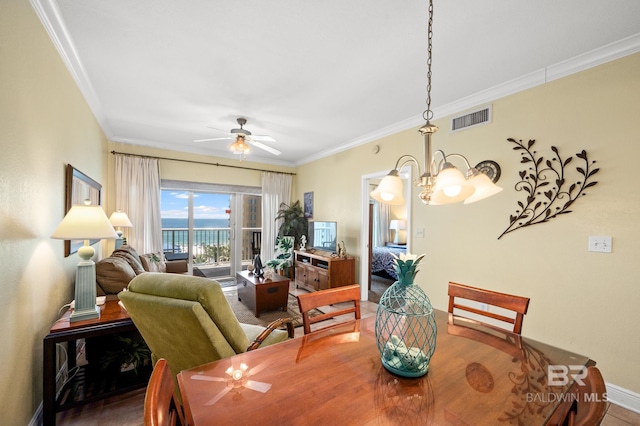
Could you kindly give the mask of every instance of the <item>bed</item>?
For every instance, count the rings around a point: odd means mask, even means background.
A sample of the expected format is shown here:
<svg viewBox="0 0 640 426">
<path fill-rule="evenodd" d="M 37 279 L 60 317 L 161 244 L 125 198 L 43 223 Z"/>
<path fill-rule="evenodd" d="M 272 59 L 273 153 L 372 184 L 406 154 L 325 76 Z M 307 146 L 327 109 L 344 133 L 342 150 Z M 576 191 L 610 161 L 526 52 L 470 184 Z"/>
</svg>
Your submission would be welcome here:
<svg viewBox="0 0 640 426">
<path fill-rule="evenodd" d="M 372 273 L 386 278 L 389 277 L 395 280 L 398 278 L 394 267 L 394 258 L 392 253 L 397 256 L 401 253 L 405 253 L 407 248 L 379 247 L 374 247 L 372 253 Z"/>
</svg>

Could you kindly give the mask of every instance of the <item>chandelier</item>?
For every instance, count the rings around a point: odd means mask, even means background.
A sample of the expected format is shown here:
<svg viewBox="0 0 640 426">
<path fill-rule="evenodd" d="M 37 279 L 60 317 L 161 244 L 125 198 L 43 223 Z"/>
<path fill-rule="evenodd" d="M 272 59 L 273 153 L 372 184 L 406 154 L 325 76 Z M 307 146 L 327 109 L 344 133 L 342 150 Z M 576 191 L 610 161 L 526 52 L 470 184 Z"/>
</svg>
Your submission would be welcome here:
<svg viewBox="0 0 640 426">
<path fill-rule="evenodd" d="M 424 162 L 422 175 L 419 161 L 411 155 L 403 155 L 398 159 L 394 168 L 382 180 L 376 189 L 369 194 L 372 198 L 385 204 L 398 205 L 404 204 L 405 200 L 402 194 L 402 182 L 399 171 L 403 167 L 408 164 L 413 164 L 417 169 L 420 176 L 414 183 L 423 189 L 419 195 L 420 200 L 427 205 L 439 205 L 456 203 L 462 201 L 466 204 L 481 200 L 499 192 L 503 189 L 494 184 L 488 176 L 470 165 L 468 160 L 462 154 L 451 154 L 447 155 L 441 150 L 437 150 L 432 156 L 431 143 L 432 135 L 439 129 L 429 121 L 434 117 L 431 108 L 431 85 L 433 1 L 429 0 L 427 83 L 427 108 L 422 114 L 427 123 L 418 130 L 424 136 Z M 465 175 L 449 161 L 453 158 L 458 158 L 462 160 L 467 168 Z"/>
</svg>

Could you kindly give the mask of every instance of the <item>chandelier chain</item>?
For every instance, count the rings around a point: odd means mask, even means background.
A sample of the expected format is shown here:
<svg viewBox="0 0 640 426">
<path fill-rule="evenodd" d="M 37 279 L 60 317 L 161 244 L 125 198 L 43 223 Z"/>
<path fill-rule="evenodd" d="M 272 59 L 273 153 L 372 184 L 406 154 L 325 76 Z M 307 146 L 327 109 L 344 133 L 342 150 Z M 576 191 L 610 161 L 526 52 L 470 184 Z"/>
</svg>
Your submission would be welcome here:
<svg viewBox="0 0 640 426">
<path fill-rule="evenodd" d="M 428 45 L 427 52 L 428 50 L 427 69 L 427 97 L 426 101 L 427 109 L 423 113 L 423 118 L 429 123 L 433 117 L 433 113 L 430 108 L 431 102 L 431 79 L 432 73 L 431 69 L 432 61 L 432 40 L 433 32 L 432 28 L 433 20 L 433 1 L 431 0 L 429 2 L 429 9 L 428 32 Z"/>
</svg>

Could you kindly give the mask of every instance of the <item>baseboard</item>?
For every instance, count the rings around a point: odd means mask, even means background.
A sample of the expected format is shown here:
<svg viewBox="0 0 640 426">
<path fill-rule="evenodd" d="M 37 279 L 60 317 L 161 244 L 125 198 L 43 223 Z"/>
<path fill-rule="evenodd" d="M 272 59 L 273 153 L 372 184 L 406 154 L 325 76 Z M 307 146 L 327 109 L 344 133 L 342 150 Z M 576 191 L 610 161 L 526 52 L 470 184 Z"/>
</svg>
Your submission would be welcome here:
<svg viewBox="0 0 640 426">
<path fill-rule="evenodd" d="M 28 424 L 28 426 L 42 426 L 43 424 L 43 403 L 41 402 L 38 407 L 36 411 Z"/>
<path fill-rule="evenodd" d="M 607 393 L 607 397 L 608 401 L 612 403 L 620 406 L 624 408 L 635 412 L 640 414 L 640 394 L 634 392 L 606 382 Z"/>
</svg>

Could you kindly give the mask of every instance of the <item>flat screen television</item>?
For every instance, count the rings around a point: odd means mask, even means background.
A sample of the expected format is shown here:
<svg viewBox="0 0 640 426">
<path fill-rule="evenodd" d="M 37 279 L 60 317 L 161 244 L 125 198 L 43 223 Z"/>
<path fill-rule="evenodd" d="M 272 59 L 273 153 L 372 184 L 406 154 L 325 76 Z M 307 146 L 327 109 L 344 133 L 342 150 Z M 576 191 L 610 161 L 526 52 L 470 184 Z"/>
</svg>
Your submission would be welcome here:
<svg viewBox="0 0 640 426">
<path fill-rule="evenodd" d="M 309 229 L 307 239 L 307 244 L 308 248 L 332 252 L 336 252 L 337 240 L 337 222 L 327 221 L 309 221 Z"/>
</svg>

